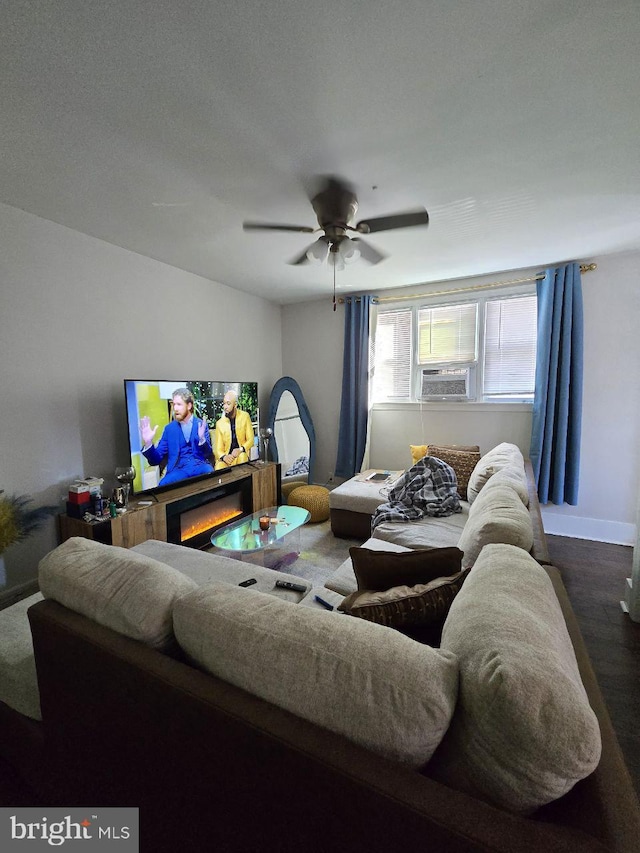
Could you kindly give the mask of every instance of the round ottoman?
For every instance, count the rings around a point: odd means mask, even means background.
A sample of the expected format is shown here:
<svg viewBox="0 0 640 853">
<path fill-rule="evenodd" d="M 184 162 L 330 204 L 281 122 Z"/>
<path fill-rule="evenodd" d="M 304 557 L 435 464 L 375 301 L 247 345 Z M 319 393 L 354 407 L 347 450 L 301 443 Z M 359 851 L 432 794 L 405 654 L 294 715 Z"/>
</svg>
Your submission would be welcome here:
<svg viewBox="0 0 640 853">
<path fill-rule="evenodd" d="M 299 480 L 297 481 L 293 481 L 282 483 L 282 487 L 281 487 L 283 502 L 288 503 L 288 498 L 292 491 L 303 486 L 308 485 L 303 481 Z"/>
<path fill-rule="evenodd" d="M 323 486 L 309 485 L 302 485 L 290 492 L 288 499 L 288 504 L 292 506 L 297 506 L 306 509 L 310 514 L 310 522 L 315 523 L 325 521 L 329 518 L 329 490 Z"/>
</svg>

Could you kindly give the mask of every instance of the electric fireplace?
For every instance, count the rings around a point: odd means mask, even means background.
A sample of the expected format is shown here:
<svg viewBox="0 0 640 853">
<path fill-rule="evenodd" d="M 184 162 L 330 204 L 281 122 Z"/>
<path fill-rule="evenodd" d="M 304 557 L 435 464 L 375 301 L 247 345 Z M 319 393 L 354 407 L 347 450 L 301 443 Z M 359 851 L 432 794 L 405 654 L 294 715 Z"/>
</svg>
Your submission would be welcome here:
<svg viewBox="0 0 640 853">
<path fill-rule="evenodd" d="M 209 547 L 211 534 L 222 526 L 232 521 L 252 513 L 252 484 L 251 477 L 221 485 L 209 491 L 193 495 L 167 505 L 167 541 L 199 549 Z"/>
</svg>

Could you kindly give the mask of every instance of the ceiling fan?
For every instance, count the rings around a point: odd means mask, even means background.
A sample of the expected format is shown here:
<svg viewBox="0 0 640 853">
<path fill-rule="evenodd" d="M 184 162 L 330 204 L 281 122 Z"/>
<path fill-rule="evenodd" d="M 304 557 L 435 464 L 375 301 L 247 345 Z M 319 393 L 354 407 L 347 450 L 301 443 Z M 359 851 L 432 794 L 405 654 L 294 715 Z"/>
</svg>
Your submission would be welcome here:
<svg viewBox="0 0 640 853">
<path fill-rule="evenodd" d="M 344 268 L 344 264 L 362 258 L 371 264 L 377 264 L 387 256 L 358 236 L 350 238 L 347 233 L 366 234 L 407 227 L 428 225 L 429 217 L 426 209 L 420 208 L 402 213 L 359 221 L 355 226 L 350 224 L 355 218 L 358 208 L 358 200 L 352 189 L 340 179 L 331 177 L 325 180 L 324 188 L 311 198 L 311 204 L 318 220 L 319 228 L 312 227 L 251 222 L 244 222 L 243 227 L 245 231 L 262 230 L 313 233 L 320 230 L 325 233 L 289 263 L 293 265 L 299 265 L 311 262 L 319 263 L 327 259 L 338 269 Z"/>
</svg>

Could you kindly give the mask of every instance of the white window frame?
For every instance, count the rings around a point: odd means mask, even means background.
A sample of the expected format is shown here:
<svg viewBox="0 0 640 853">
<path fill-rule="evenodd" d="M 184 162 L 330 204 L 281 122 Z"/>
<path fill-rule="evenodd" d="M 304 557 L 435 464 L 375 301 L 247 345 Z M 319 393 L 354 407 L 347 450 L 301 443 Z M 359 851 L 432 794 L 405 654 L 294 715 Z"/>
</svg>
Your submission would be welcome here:
<svg viewBox="0 0 640 853">
<path fill-rule="evenodd" d="M 533 395 L 513 396 L 508 397 L 484 394 L 485 324 L 485 311 L 488 302 L 536 295 L 535 281 L 524 285 L 490 288 L 483 290 L 446 294 L 430 297 L 424 295 L 413 300 L 391 301 L 377 308 L 375 323 L 378 315 L 386 312 L 408 309 L 412 312 L 411 342 L 412 346 L 410 397 L 373 400 L 372 405 L 377 408 L 417 405 L 432 408 L 443 406 L 450 407 L 486 405 L 491 408 L 501 405 L 509 407 L 520 405 L 530 408 L 533 403 Z M 448 362 L 421 364 L 418 360 L 419 338 L 418 315 L 420 308 L 441 307 L 474 302 L 478 305 L 476 328 L 476 344 L 475 359 L 463 362 Z M 439 401 L 421 398 L 421 377 L 423 368 L 436 369 L 453 369 L 469 367 L 474 378 L 470 397 L 456 400 Z M 375 344 L 375 326 L 372 330 Z"/>
</svg>

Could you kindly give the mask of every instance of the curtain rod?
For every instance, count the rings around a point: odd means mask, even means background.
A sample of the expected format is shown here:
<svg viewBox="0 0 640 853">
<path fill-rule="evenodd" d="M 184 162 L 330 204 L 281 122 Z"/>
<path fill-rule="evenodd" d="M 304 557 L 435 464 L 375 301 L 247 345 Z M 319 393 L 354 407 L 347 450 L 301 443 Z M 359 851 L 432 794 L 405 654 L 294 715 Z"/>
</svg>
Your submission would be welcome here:
<svg viewBox="0 0 640 853">
<path fill-rule="evenodd" d="M 457 293 L 472 292 L 477 290 L 492 289 L 492 288 L 536 281 L 544 279 L 545 275 L 542 273 L 534 276 L 504 281 L 492 282 L 480 285 L 462 287 L 424 293 L 400 296 L 374 297 L 373 302 L 376 304 L 389 301 L 396 302 L 404 300 L 412 300 L 435 296 L 445 295 Z M 581 274 L 597 269 L 597 264 L 592 263 L 588 264 L 580 264 L 580 270 Z M 346 299 L 342 297 L 337 300 L 341 304 L 345 303 Z M 355 297 L 356 302 L 360 301 L 360 297 Z"/>
</svg>

